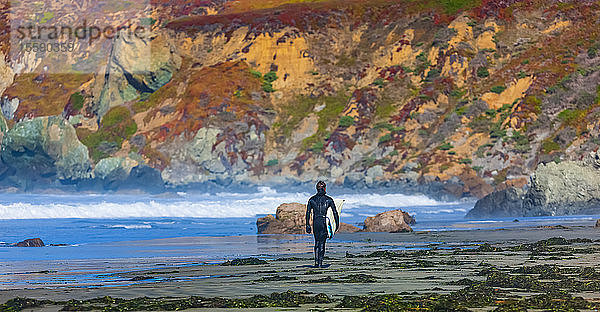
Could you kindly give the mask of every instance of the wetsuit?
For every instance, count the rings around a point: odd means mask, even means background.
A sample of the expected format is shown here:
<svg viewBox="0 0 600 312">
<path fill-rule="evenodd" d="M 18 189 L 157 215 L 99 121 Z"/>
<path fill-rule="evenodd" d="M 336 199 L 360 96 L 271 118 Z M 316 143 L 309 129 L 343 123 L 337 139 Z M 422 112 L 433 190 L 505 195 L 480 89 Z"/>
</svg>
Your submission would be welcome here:
<svg viewBox="0 0 600 312">
<path fill-rule="evenodd" d="M 315 195 L 310 198 L 307 205 L 306 218 L 306 222 L 307 226 L 309 223 L 311 212 L 313 213 L 313 231 L 315 242 L 314 250 L 315 254 L 315 266 L 321 266 L 325 252 L 325 243 L 328 235 L 326 223 L 326 216 L 328 208 L 332 208 L 335 219 L 335 221 L 339 229 L 339 216 L 333 200 L 331 197 L 327 196 L 324 189 L 319 189 L 316 195 Z"/>
</svg>

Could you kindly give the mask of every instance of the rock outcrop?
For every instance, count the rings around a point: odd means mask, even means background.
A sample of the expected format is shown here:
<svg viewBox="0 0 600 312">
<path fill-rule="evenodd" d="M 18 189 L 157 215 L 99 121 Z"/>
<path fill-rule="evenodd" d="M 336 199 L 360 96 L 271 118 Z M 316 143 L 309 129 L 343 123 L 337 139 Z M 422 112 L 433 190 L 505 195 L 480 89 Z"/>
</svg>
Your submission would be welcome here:
<svg viewBox="0 0 600 312">
<path fill-rule="evenodd" d="M 27 239 L 21 242 L 15 244 L 14 246 L 19 247 L 44 247 L 45 245 L 43 241 L 39 238 L 35 238 L 31 239 Z"/>
<path fill-rule="evenodd" d="M 93 178 L 88 180 L 82 181 L 78 184 L 79 188 L 83 190 L 112 191 L 135 190 L 146 191 L 152 193 L 164 192 L 164 182 L 159 171 L 144 164 L 139 160 L 128 157 L 111 157 L 100 160 L 93 170 Z"/>
<path fill-rule="evenodd" d="M 305 227 L 306 205 L 298 203 L 285 203 L 277 207 L 276 216 L 268 215 L 257 220 L 258 234 L 305 234 Z M 360 229 L 349 224 L 341 223 L 338 232 L 358 232 Z"/>
<path fill-rule="evenodd" d="M 596 152 L 592 152 L 581 161 L 565 161 L 558 163 L 552 162 L 545 164 L 540 164 L 532 176 L 526 193 L 518 189 L 512 188 L 490 194 L 477 202 L 473 210 L 468 212 L 467 217 L 472 218 L 495 217 L 546 216 L 580 214 L 595 214 L 600 213 L 600 167 L 600 157 Z"/>
<path fill-rule="evenodd" d="M 531 178 L 530 187 L 523 203 L 524 215 L 528 216 L 545 215 L 593 214 L 600 212 L 600 170 L 593 165 L 598 156 L 595 152 L 586 157 L 585 161 L 565 161 L 557 164 L 553 162 L 546 164 L 541 164 L 537 169 Z"/>
<path fill-rule="evenodd" d="M 596 222 L 595 226 L 596 228 L 600 228 L 600 220 L 599 218 Z"/>
<path fill-rule="evenodd" d="M 5 134 L 8 130 L 8 126 L 6 121 L 4 117 L 1 114 L 0 116 L 0 143 L 2 143 L 3 138 Z"/>
<path fill-rule="evenodd" d="M 152 38 L 149 33 L 142 36 L 123 35 L 117 38 L 112 49 L 106 74 L 106 80 L 100 83 L 104 84 L 98 100 L 94 109 L 98 115 L 103 116 L 110 108 L 135 99 L 142 93 L 152 93 L 170 81 L 174 71 L 178 69 L 181 64 L 181 57 L 173 53 L 172 49 L 160 36 Z"/>
<path fill-rule="evenodd" d="M 473 209 L 467 213 L 466 217 L 471 219 L 478 218 L 507 217 L 523 216 L 523 201 L 525 193 L 522 189 L 512 188 L 513 187 L 503 190 L 494 192 L 477 201 Z"/>
<path fill-rule="evenodd" d="M 49 117 L 40 117 L 19 122 L 6 133 L 2 141 L 1 154 L 2 163 L 13 169 L 16 176 L 31 178 L 53 178 L 65 182 L 72 182 L 91 177 L 91 165 L 88 154 L 88 149 L 79 141 L 74 128 L 68 121 L 59 116 L 51 116 Z"/>
<path fill-rule="evenodd" d="M 389 211 L 378 214 L 375 216 L 366 218 L 364 225 L 364 231 L 369 232 L 390 232 L 394 233 L 399 232 L 411 232 L 413 231 L 410 225 L 415 224 L 415 219 L 407 213 L 401 210 L 392 210 L 394 211 Z"/>
</svg>

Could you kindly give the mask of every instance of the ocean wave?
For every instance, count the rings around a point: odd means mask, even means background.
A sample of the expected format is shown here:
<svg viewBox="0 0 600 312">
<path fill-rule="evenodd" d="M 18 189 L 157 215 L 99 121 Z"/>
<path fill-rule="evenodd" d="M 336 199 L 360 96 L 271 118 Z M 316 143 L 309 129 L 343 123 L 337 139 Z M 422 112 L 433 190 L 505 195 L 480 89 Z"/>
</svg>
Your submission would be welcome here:
<svg viewBox="0 0 600 312">
<path fill-rule="evenodd" d="M 134 229 L 151 229 L 152 227 L 151 225 L 145 224 L 118 224 L 116 225 L 111 225 L 108 227 L 113 228 Z"/>
<path fill-rule="evenodd" d="M 347 200 L 343 207 L 350 209 L 367 206 L 374 207 L 396 208 L 420 206 L 438 206 L 455 205 L 458 203 L 452 202 L 441 202 L 428 197 L 424 195 L 385 194 L 350 194 L 346 195 L 342 194 L 337 197 Z"/>
<path fill-rule="evenodd" d="M 224 193 L 215 195 L 203 194 L 186 194 L 185 198 L 168 199 L 137 197 L 114 198 L 108 195 L 91 198 L 87 195 L 77 196 L 69 195 L 67 200 L 61 201 L 60 197 L 54 196 L 43 201 L 30 202 L 22 197 L 15 197 L 12 203 L 8 194 L 0 205 L 0 219 L 39 219 L 62 218 L 87 218 L 94 219 L 117 218 L 153 218 L 176 217 L 209 218 L 254 217 L 258 215 L 274 214 L 280 204 L 293 202 L 306 203 L 311 194 L 307 193 L 280 193 L 268 187 L 258 189 L 257 193 Z M 334 194 L 333 197 L 347 200 L 344 208 L 350 210 L 362 207 L 376 207 L 390 209 L 413 207 L 445 206 L 452 203 L 439 202 L 422 195 L 384 194 Z"/>
</svg>

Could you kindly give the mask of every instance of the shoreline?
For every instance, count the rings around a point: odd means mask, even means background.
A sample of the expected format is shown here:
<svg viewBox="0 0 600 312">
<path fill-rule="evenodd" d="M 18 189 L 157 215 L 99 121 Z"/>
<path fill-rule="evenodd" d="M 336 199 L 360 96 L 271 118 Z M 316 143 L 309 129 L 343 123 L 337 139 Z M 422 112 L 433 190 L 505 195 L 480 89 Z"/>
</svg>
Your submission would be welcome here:
<svg viewBox="0 0 600 312">
<path fill-rule="evenodd" d="M 313 263 L 309 245 L 307 251 L 270 254 L 266 253 L 258 258 L 267 259 L 267 264 L 231 266 L 224 266 L 220 264 L 176 265 L 131 272 L 113 273 L 115 277 L 137 281 L 150 280 L 154 282 L 118 287 L 77 287 L 53 289 L 46 288 L 11 290 L 0 290 L 0 304 L 17 297 L 56 301 L 76 299 L 90 299 L 108 296 L 127 299 L 146 297 L 159 298 L 200 296 L 206 298 L 224 297 L 234 300 L 259 295 L 269 295 L 275 292 L 283 293 L 289 290 L 296 292 L 309 291 L 315 294 L 324 293 L 339 302 L 346 296 L 375 296 L 379 294 L 397 294 L 406 292 L 420 294 L 434 293 L 439 294 L 456 292 L 474 283 L 485 281 L 486 275 L 479 275 L 483 267 L 493 267 L 502 272 L 511 275 L 521 267 L 537 266 L 543 268 L 557 267 L 562 269 L 593 268 L 600 262 L 600 230 L 587 226 L 568 227 L 522 228 L 487 230 L 465 230 L 434 232 L 392 233 L 366 233 L 338 234 L 333 242 L 328 242 L 327 261 L 331 266 L 325 269 L 314 269 L 307 266 Z M 599 289 L 591 292 L 577 288 L 579 294 L 600 301 L 600 271 L 587 276 L 582 282 L 598 285 Z M 549 281 L 551 286 L 560 289 L 562 283 Z M 520 291 L 540 292 L 535 288 Z M 560 278 L 572 278 L 568 273 Z M 535 278 L 536 284 L 544 280 Z"/>
</svg>

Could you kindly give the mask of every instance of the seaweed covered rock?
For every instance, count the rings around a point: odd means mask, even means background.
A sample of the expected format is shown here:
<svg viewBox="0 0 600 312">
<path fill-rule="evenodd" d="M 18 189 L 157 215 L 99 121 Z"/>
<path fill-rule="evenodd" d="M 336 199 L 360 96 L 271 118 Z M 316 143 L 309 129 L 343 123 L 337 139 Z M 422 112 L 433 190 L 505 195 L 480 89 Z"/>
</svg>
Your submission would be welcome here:
<svg viewBox="0 0 600 312">
<path fill-rule="evenodd" d="M 248 257 L 250 258 L 238 258 L 231 260 L 229 260 L 221 264 L 223 266 L 236 266 L 253 265 L 257 265 L 268 264 L 268 262 L 264 260 L 253 257 Z"/>
<path fill-rule="evenodd" d="M 522 189 L 512 188 L 513 187 L 494 192 L 477 201 L 473 209 L 467 213 L 466 218 L 479 218 L 502 217 L 521 216 L 523 212 L 523 200 L 525 193 Z"/>
<path fill-rule="evenodd" d="M 407 213 L 403 211 L 398 209 L 381 213 L 373 217 L 369 217 L 365 219 L 364 226 L 364 231 L 369 232 L 412 232 L 412 228 L 409 226 L 416 223 L 414 218 Z"/>
<path fill-rule="evenodd" d="M 28 178 L 54 178 L 64 182 L 75 181 L 91 177 L 91 165 L 88 154 L 88 149 L 79 141 L 74 128 L 68 121 L 58 115 L 48 117 L 40 117 L 19 122 L 11 129 L 7 131 L 2 141 L 1 154 L 2 162 L 8 167 L 14 169 L 15 175 Z"/>
<path fill-rule="evenodd" d="M 283 203 L 277 209 L 276 216 L 268 215 L 257 220 L 258 234 L 305 234 L 305 225 L 306 205 L 298 203 Z M 338 232 L 358 232 L 360 229 L 349 224 L 341 223 Z"/>
</svg>

